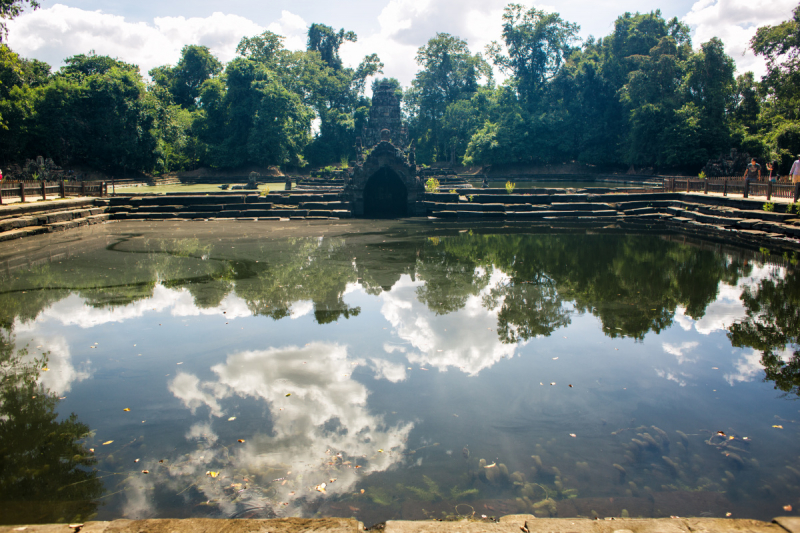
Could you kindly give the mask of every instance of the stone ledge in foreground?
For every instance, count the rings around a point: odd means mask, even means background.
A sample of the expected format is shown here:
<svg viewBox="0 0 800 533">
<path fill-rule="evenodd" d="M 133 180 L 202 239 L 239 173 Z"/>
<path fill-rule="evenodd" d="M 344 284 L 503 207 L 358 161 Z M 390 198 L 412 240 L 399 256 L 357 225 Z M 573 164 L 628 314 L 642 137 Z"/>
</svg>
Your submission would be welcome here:
<svg viewBox="0 0 800 533">
<path fill-rule="evenodd" d="M 384 533 L 617 533 L 800 533 L 800 517 L 778 517 L 771 523 L 746 519 L 696 518 L 593 520 L 564 518 L 548 519 L 538 519 L 531 515 L 510 515 L 501 518 L 499 522 L 469 521 L 449 522 L 427 521 L 390 521 L 386 523 Z M 362 524 L 355 519 L 335 518 L 311 519 L 286 518 L 261 520 L 249 519 L 175 519 L 119 520 L 108 522 L 87 522 L 78 530 L 82 533 L 223 533 L 295 533 L 304 532 L 327 533 L 355 533 L 364 531 Z M 47 524 L 49 525 L 0 526 L 0 533 L 23 531 L 30 533 L 69 533 L 77 531 L 66 524 Z"/>
</svg>

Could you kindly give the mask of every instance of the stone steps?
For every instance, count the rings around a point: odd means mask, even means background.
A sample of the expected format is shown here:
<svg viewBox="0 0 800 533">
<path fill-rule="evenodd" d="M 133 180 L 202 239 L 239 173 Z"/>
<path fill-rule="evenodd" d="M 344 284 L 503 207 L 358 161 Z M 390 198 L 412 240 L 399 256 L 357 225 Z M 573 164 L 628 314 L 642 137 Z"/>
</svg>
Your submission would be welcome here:
<svg viewBox="0 0 800 533">
<path fill-rule="evenodd" d="M 6 241 L 48 232 L 61 231 L 68 229 L 101 223 L 109 220 L 111 215 L 107 211 L 107 201 L 94 199 L 81 199 L 20 205 L 4 206 L 0 212 L 3 216 L 0 220 L 0 241 Z"/>
</svg>

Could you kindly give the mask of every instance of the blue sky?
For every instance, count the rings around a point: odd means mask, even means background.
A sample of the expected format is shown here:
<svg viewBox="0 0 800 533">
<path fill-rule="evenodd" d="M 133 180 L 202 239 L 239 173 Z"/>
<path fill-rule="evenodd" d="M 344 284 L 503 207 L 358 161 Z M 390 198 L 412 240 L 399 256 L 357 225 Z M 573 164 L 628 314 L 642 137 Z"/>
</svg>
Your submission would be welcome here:
<svg viewBox="0 0 800 533">
<path fill-rule="evenodd" d="M 315 22 L 355 31 L 359 36 L 359 42 L 343 46 L 342 53 L 345 62 L 355 66 L 365 54 L 377 52 L 385 64 L 384 75 L 398 78 L 406 86 L 417 71 L 414 52 L 439 30 L 465 38 L 474 52 L 482 51 L 486 44 L 500 37 L 500 16 L 508 0 L 305 0 L 262 2 L 247 0 L 212 1 L 208 0 L 138 1 L 102 0 L 44 0 L 39 11 L 28 10 L 9 24 L 9 45 L 23 56 L 38 58 L 58 67 L 65 57 L 91 50 L 140 65 L 143 74 L 156 65 L 175 63 L 184 44 L 206 44 L 223 61 L 231 60 L 239 39 L 268 29 L 285 36 L 288 48 L 304 48 L 306 27 Z M 559 12 L 563 18 L 581 25 L 581 36 L 605 36 L 613 30 L 614 20 L 623 12 L 645 12 L 660 8 L 665 17 L 677 16 L 692 27 L 695 47 L 714 36 L 721 37 L 741 72 L 748 70 L 763 73 L 763 63 L 746 52 L 747 42 L 758 26 L 778 23 L 789 18 L 798 0 L 595 0 L 591 2 L 576 0 L 547 1 L 539 3 L 522 2 L 547 10 Z"/>
</svg>

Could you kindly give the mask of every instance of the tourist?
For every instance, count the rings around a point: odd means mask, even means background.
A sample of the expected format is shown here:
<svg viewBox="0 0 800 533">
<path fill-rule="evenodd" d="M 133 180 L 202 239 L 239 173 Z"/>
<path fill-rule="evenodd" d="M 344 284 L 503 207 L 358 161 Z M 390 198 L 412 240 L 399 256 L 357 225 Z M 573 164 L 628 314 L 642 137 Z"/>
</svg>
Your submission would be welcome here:
<svg viewBox="0 0 800 533">
<path fill-rule="evenodd" d="M 769 176 L 768 181 L 772 182 L 776 182 L 779 180 L 778 163 L 777 161 L 767 162 L 766 167 L 769 171 Z"/>
<path fill-rule="evenodd" d="M 756 158 L 752 158 L 751 163 L 747 165 L 744 175 L 744 180 L 751 180 L 753 179 L 760 180 L 761 176 L 761 166 L 757 162 Z"/>
<path fill-rule="evenodd" d="M 796 183 L 800 182 L 800 154 L 798 154 L 798 159 L 794 161 L 789 174 L 791 179 L 792 183 Z"/>
</svg>

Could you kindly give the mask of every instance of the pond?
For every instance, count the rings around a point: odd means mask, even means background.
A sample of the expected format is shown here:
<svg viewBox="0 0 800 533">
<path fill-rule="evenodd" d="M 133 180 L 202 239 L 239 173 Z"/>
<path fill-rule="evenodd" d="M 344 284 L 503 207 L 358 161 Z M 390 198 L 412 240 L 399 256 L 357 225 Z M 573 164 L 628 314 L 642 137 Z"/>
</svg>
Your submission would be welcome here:
<svg viewBox="0 0 800 533">
<path fill-rule="evenodd" d="M 710 516 L 769 519 L 800 503 L 800 465 L 798 461 L 798 332 L 800 280 L 795 258 L 690 240 L 678 235 L 632 234 L 613 229 L 567 230 L 483 223 L 479 226 L 364 220 L 333 223 L 117 223 L 3 244 L 0 255 L 3 382 L 0 391 L 0 521 L 14 523 L 176 517 L 354 516 L 368 525 L 391 519 L 494 517 L 520 512 L 562 517 Z"/>
</svg>

